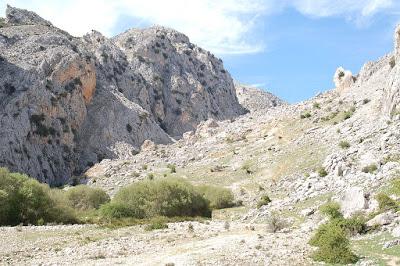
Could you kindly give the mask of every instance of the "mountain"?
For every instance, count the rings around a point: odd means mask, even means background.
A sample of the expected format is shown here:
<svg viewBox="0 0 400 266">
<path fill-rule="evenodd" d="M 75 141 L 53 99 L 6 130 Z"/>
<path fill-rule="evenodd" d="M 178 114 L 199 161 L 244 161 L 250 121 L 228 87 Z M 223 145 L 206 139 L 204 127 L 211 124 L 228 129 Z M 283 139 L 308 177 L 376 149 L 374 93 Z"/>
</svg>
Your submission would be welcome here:
<svg viewBox="0 0 400 266">
<path fill-rule="evenodd" d="M 200 122 L 209 119 L 223 120 L 234 118 L 247 112 L 238 102 L 232 78 L 223 67 L 222 61 L 210 53 L 191 43 L 186 36 L 171 29 L 156 26 L 148 29 L 133 29 L 110 39 L 95 31 L 80 38 L 73 37 L 32 12 L 7 6 L 5 24 L 0 30 L 0 70 L 3 75 L 0 79 L 1 96 L 0 145 L 0 165 L 6 166 L 12 170 L 24 172 L 44 182 L 54 185 L 64 184 L 92 165 L 106 158 L 125 158 L 137 153 L 142 143 L 147 139 L 159 143 L 170 143 L 182 137 L 183 133 L 195 129 Z"/>
<path fill-rule="evenodd" d="M 237 96 L 240 104 L 244 107 L 252 112 L 257 111 L 264 111 L 269 109 L 275 107 L 286 104 L 286 103 L 271 93 L 261 89 L 254 87 L 245 85 L 238 83 L 235 84 L 236 92 Z"/>
</svg>

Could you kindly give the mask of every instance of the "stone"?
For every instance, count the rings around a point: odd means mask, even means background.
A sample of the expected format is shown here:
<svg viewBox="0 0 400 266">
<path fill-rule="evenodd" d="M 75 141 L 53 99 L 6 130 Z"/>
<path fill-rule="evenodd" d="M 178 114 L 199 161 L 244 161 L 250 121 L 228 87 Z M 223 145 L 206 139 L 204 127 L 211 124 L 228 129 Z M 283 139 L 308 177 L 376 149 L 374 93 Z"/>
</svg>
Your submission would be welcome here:
<svg viewBox="0 0 400 266">
<path fill-rule="evenodd" d="M 393 237 L 399 237 L 400 239 L 400 225 L 398 225 L 394 228 L 393 229 L 391 233 Z"/>
<path fill-rule="evenodd" d="M 368 202 L 365 195 L 364 190 L 360 187 L 351 187 L 345 191 L 343 196 L 340 198 L 341 211 L 346 218 L 357 212 L 367 209 Z"/>
<path fill-rule="evenodd" d="M 338 67 L 334 75 L 333 81 L 334 81 L 336 87 L 340 94 L 341 93 L 346 92 L 354 83 L 353 75 L 352 75 L 351 71 L 347 70 L 346 70 L 342 67 Z"/>
<path fill-rule="evenodd" d="M 370 227 L 376 226 L 380 226 L 385 225 L 392 223 L 396 216 L 393 212 L 384 212 L 386 213 L 382 213 L 376 216 L 367 222 L 366 225 Z"/>
</svg>

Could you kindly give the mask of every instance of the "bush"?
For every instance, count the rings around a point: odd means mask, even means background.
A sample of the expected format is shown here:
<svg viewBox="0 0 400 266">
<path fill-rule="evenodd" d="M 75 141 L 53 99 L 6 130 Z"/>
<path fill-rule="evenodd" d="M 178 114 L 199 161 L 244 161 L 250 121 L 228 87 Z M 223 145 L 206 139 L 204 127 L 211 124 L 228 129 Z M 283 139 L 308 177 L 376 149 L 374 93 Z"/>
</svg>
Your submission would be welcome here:
<svg viewBox="0 0 400 266">
<path fill-rule="evenodd" d="M 370 102 L 370 99 L 366 98 L 364 100 L 363 98 L 363 103 L 364 105 Z"/>
<path fill-rule="evenodd" d="M 262 206 L 267 205 L 271 202 L 271 200 L 268 195 L 263 195 L 260 199 L 257 204 L 257 208 L 261 208 Z"/>
<path fill-rule="evenodd" d="M 203 197 L 209 201 L 209 205 L 211 209 L 220 209 L 232 207 L 235 205 L 234 200 L 234 196 L 231 190 L 224 188 L 206 185 L 201 185 L 203 186 L 198 186 L 196 189 Z"/>
<path fill-rule="evenodd" d="M 320 167 L 317 169 L 318 174 L 320 177 L 324 177 L 328 175 L 327 171 L 324 169 L 326 168 Z"/>
<path fill-rule="evenodd" d="M 321 108 L 319 103 L 315 102 L 313 105 L 313 108 L 318 109 L 320 109 Z"/>
<path fill-rule="evenodd" d="M 171 173 L 176 173 L 176 166 L 173 164 L 169 164 L 168 163 L 167 168 L 169 168 Z"/>
<path fill-rule="evenodd" d="M 352 217 L 347 219 L 342 219 L 338 221 L 338 225 L 344 229 L 347 233 L 351 235 L 355 235 L 359 234 L 366 233 L 367 229 L 366 223 L 366 219 L 364 216 L 360 215 L 356 215 Z"/>
<path fill-rule="evenodd" d="M 72 207 L 76 209 L 83 210 L 98 209 L 101 205 L 106 203 L 110 201 L 110 198 L 106 192 L 98 188 L 94 188 L 84 185 L 79 185 L 66 191 L 66 197 Z"/>
<path fill-rule="evenodd" d="M 315 234 L 311 239 L 309 243 L 314 246 L 318 247 L 318 250 L 313 253 L 312 258 L 317 261 L 322 261 L 327 263 L 338 264 L 345 264 L 354 263 L 358 261 L 357 256 L 351 251 L 350 247 L 350 243 L 348 239 L 344 230 L 339 226 L 333 222 L 329 222 L 320 226 Z"/>
<path fill-rule="evenodd" d="M 351 117 L 353 114 L 354 113 L 350 111 L 347 111 L 343 112 L 343 120 L 347 120 L 347 119 L 351 118 Z"/>
<path fill-rule="evenodd" d="M 387 195 L 383 193 L 379 193 L 376 197 L 376 199 L 378 202 L 379 206 L 379 210 L 384 211 L 394 210 L 398 210 L 399 208 L 399 207 L 398 203 Z"/>
<path fill-rule="evenodd" d="M 391 192 L 397 196 L 400 196 L 400 178 L 395 178 L 397 179 L 392 180 L 391 185 Z"/>
<path fill-rule="evenodd" d="M 168 228 L 167 221 L 168 220 L 164 217 L 154 217 L 150 222 L 145 228 L 146 231 L 148 231 L 164 229 Z"/>
<path fill-rule="evenodd" d="M 343 149 L 348 149 L 350 146 L 349 142 L 345 141 L 340 141 L 339 143 L 339 147 L 341 147 Z"/>
<path fill-rule="evenodd" d="M 72 210 L 61 204 L 53 197 L 49 186 L 45 184 L 41 184 L 37 181 L 25 175 L 14 173 L 10 173 L 6 168 L 0 168 L 0 197 L 1 201 L 0 208 L 0 225 L 16 225 L 21 223 L 26 224 L 43 224 L 51 222 L 64 223 L 72 223 L 77 222 Z"/>
<path fill-rule="evenodd" d="M 285 228 L 287 223 L 276 214 L 274 212 L 267 220 L 267 230 L 272 233 L 275 233 Z"/>
<path fill-rule="evenodd" d="M 116 195 L 109 205 L 105 207 L 113 206 L 112 211 L 102 211 L 112 217 L 116 204 L 118 207 L 116 213 L 119 215 L 122 208 L 123 214 L 130 217 L 139 218 L 149 218 L 157 216 L 164 216 L 168 217 L 181 216 L 203 216 L 210 217 L 211 213 L 207 200 L 190 184 L 180 179 L 168 178 L 170 179 L 160 179 L 152 181 L 149 180 L 141 181 L 121 189 Z"/>
<path fill-rule="evenodd" d="M 375 164 L 371 164 L 362 168 L 362 172 L 367 173 L 372 173 L 376 171 L 377 169 L 377 165 Z"/>
<path fill-rule="evenodd" d="M 340 205 L 336 202 L 331 201 L 321 206 L 320 207 L 319 209 L 322 214 L 327 215 L 330 219 L 334 219 L 343 218 L 343 216 L 340 211 Z"/>
<path fill-rule="evenodd" d="M 109 203 L 102 205 L 99 210 L 100 211 L 100 215 L 107 218 L 115 218 L 117 219 L 131 217 L 135 217 L 137 216 L 134 209 L 129 208 L 126 204 L 117 202 L 109 202 Z"/>
<path fill-rule="evenodd" d="M 302 119 L 309 118 L 311 117 L 311 113 L 310 112 L 306 112 L 306 113 L 300 115 L 301 120 Z"/>
</svg>

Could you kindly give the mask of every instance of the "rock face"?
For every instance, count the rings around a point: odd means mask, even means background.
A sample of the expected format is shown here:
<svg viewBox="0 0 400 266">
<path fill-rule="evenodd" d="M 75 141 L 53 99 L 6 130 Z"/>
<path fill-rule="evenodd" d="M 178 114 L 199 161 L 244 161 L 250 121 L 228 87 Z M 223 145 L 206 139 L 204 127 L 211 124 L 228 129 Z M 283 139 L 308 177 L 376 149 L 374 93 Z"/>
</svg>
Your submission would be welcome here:
<svg viewBox="0 0 400 266">
<path fill-rule="evenodd" d="M 235 85 L 236 91 L 237 96 L 240 104 L 251 112 L 262 110 L 264 110 L 286 104 L 285 102 L 274 95 L 270 93 L 260 89 L 236 83 Z"/>
<path fill-rule="evenodd" d="M 189 42 L 188 37 L 174 30 L 162 27 L 157 26 L 146 29 L 131 29 L 117 36 L 113 40 L 116 44 L 126 55 L 126 59 L 131 68 L 135 70 L 141 79 L 142 83 L 146 84 L 146 88 L 138 90 L 134 96 L 139 104 L 150 113 L 152 118 L 170 135 L 181 137 L 184 132 L 194 130 L 199 122 L 211 118 L 222 120 L 228 119 L 245 113 L 245 109 L 238 103 L 232 78 L 223 67 L 222 60 L 215 58 L 212 54 Z M 125 87 L 121 86 L 121 90 L 125 91 Z"/>
<path fill-rule="evenodd" d="M 109 40 L 96 31 L 81 38 L 76 38 L 56 28 L 33 12 L 7 6 L 6 26 L 0 29 L 0 137 L 0 165 L 15 171 L 25 172 L 41 181 L 54 185 L 63 184 L 89 167 L 105 158 L 126 158 L 136 153 L 144 141 L 148 139 L 156 143 L 169 143 L 173 141 L 171 136 L 180 138 L 184 132 L 194 130 L 199 123 L 210 118 L 220 120 L 232 118 L 245 113 L 245 109 L 238 103 L 232 79 L 224 69 L 221 61 L 209 53 L 190 43 L 187 37 L 173 30 L 158 27 L 142 30 L 131 30 Z"/>
</svg>

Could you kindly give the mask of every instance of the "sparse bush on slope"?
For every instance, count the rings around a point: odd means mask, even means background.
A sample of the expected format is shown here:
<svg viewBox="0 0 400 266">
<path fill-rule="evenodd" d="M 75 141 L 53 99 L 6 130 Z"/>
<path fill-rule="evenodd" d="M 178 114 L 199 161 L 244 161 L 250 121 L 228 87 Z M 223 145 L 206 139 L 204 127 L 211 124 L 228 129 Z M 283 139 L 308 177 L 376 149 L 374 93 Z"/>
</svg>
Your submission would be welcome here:
<svg viewBox="0 0 400 266">
<path fill-rule="evenodd" d="M 312 258 L 317 261 L 321 261 L 334 264 L 346 264 L 358 262 L 358 257 L 351 251 L 350 242 L 348 238 L 348 234 L 352 235 L 365 232 L 366 227 L 365 222 L 365 218 L 361 216 L 356 216 L 346 219 L 343 216 L 340 212 L 340 207 L 338 203 L 333 202 L 329 202 L 320 207 L 320 212 L 328 216 L 330 219 L 327 223 L 320 225 L 311 239 L 310 239 L 309 244 L 319 248 L 312 254 Z"/>
</svg>

